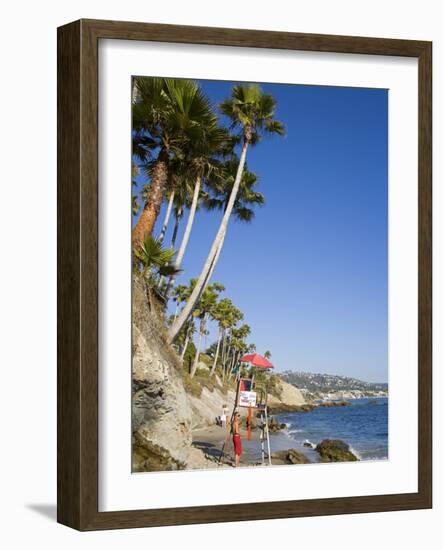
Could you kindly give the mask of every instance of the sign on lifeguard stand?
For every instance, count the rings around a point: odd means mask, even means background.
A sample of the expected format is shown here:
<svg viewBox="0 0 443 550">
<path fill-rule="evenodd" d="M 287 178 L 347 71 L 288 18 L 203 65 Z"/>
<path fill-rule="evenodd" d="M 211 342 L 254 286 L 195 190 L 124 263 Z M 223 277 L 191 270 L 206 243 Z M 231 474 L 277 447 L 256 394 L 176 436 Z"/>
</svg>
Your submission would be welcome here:
<svg viewBox="0 0 443 550">
<path fill-rule="evenodd" d="M 255 408 L 257 400 L 257 396 L 256 392 L 252 391 L 240 391 L 239 394 L 239 399 L 238 404 L 240 407 Z"/>
<path fill-rule="evenodd" d="M 255 408 L 257 403 L 257 396 L 256 392 L 252 391 L 253 385 L 253 379 L 241 378 L 238 383 L 237 397 L 236 404 L 239 407 L 248 408 L 248 421 L 247 425 L 248 431 L 248 440 L 252 439 L 251 438 L 251 426 L 252 408 Z"/>
<path fill-rule="evenodd" d="M 252 391 L 253 385 L 253 379 L 240 379 L 238 386 L 238 394 L 237 405 L 240 407 L 245 407 L 247 408 L 256 407 L 257 400 L 257 396 L 256 392 Z"/>
</svg>

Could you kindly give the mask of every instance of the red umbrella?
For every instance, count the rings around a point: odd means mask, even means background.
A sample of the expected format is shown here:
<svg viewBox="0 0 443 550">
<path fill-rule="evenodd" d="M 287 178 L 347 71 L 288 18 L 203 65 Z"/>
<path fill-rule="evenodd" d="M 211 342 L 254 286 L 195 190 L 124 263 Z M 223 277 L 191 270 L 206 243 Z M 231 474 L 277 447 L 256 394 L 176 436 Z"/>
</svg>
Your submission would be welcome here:
<svg viewBox="0 0 443 550">
<path fill-rule="evenodd" d="M 274 368 L 273 364 L 268 361 L 267 359 L 262 356 L 258 354 L 248 354 L 240 358 L 240 361 L 243 362 L 250 363 L 254 366 L 264 369 L 269 369 Z"/>
</svg>

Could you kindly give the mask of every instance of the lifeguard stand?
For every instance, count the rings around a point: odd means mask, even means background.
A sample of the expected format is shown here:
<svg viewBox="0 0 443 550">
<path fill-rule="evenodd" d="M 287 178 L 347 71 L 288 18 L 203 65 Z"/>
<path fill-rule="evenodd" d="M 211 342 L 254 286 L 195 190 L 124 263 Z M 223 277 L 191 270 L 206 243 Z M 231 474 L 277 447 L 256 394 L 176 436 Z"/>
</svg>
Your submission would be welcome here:
<svg viewBox="0 0 443 550">
<path fill-rule="evenodd" d="M 232 423 L 233 417 L 238 408 L 246 408 L 248 411 L 248 439 L 250 439 L 252 410 L 256 410 L 260 419 L 260 423 L 258 426 L 261 431 L 260 436 L 262 463 L 264 466 L 266 458 L 270 466 L 272 464 L 269 435 L 269 430 L 267 406 L 267 391 L 265 386 L 260 384 L 255 384 L 254 377 L 249 378 L 242 378 L 238 379 L 234 410 L 231 416 L 230 423 Z M 223 463 L 225 457 L 229 436 L 229 432 L 222 448 L 219 464 Z"/>
</svg>

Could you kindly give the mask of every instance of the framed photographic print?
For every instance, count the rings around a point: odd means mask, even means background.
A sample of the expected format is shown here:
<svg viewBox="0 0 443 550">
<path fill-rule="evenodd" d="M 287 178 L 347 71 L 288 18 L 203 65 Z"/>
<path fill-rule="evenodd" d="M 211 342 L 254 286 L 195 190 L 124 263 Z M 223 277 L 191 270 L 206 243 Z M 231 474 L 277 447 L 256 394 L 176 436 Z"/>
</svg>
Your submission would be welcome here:
<svg viewBox="0 0 443 550">
<path fill-rule="evenodd" d="M 431 236 L 431 42 L 87 20 L 80 20 L 58 29 L 58 521 L 79 530 L 92 530 L 428 508 L 432 507 Z"/>
</svg>

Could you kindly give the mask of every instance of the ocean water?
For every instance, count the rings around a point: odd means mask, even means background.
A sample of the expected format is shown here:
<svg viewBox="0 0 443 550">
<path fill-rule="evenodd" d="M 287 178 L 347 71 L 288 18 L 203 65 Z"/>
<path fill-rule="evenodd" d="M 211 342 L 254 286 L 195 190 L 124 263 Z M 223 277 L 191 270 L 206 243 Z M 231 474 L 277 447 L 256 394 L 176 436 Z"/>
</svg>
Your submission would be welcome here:
<svg viewBox="0 0 443 550">
<path fill-rule="evenodd" d="M 355 454 L 362 460 L 379 460 L 388 458 L 388 398 L 368 399 L 349 400 L 351 406 L 325 407 L 320 407 L 309 412 L 297 413 L 287 413 L 278 415 L 279 421 L 287 424 L 287 434 L 299 444 L 307 439 L 315 445 L 324 439 L 340 439 L 349 444 Z"/>
</svg>

